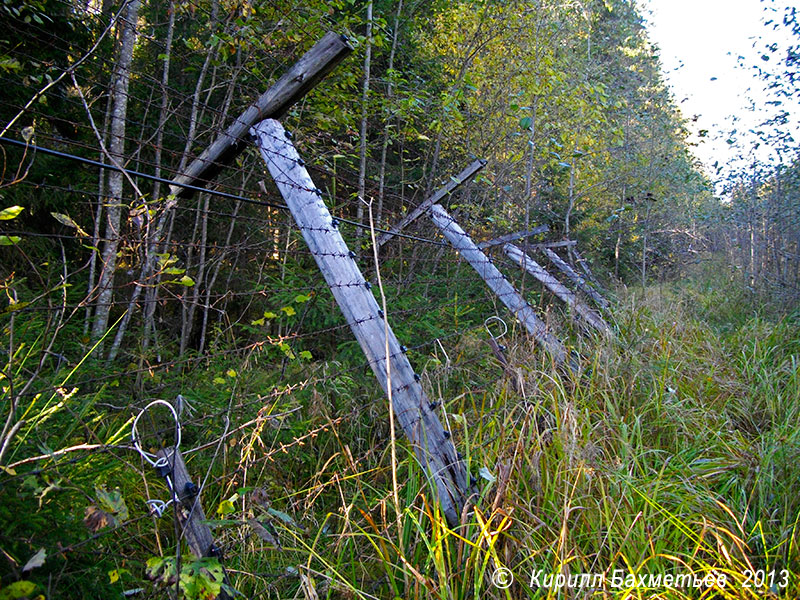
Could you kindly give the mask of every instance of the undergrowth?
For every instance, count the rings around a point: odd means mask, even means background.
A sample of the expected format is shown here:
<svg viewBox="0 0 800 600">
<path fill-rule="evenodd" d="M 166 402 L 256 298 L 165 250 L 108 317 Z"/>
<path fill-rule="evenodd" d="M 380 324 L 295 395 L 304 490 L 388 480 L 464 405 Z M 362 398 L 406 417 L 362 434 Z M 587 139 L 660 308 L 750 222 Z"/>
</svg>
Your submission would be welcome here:
<svg viewBox="0 0 800 600">
<path fill-rule="evenodd" d="M 296 371 L 311 375 L 292 387 L 260 364 L 258 354 L 207 364 L 207 375 L 165 374 L 162 396 L 180 393 L 193 400 L 196 413 L 185 420 L 186 446 L 201 449 L 186 456 L 189 470 L 204 481 L 203 500 L 232 587 L 247 597 L 462 599 L 475 598 L 793 598 L 800 593 L 798 542 L 800 458 L 800 313 L 778 315 L 740 295 L 721 269 L 707 268 L 683 282 L 618 292 L 612 316 L 615 339 L 572 339 L 585 364 L 580 376 L 555 370 L 523 335 L 506 338 L 510 370 L 505 372 L 491 355 L 481 328 L 413 357 L 430 398 L 443 400 L 441 417 L 467 463 L 479 492 L 461 527 L 449 527 L 437 507 L 431 488 L 400 433 L 393 456 L 386 404 L 366 369 L 352 370 L 342 363 L 312 361 Z M 145 499 L 166 495 L 162 481 L 135 454 L 117 447 L 100 453 L 69 454 L 15 467 L 2 475 L 3 583 L 31 580 L 46 597 L 119 597 L 125 590 L 141 597 L 167 597 L 165 557 L 176 556 L 173 520 L 146 516 Z M 133 413 L 109 408 L 122 397 L 110 383 L 74 399 L 58 396 L 46 453 L 77 439 L 77 432 L 103 442 L 118 439 Z M 85 516 L 89 506 L 103 510 L 109 521 L 87 535 Z M 187 558 L 186 582 L 218 573 Z M 41 546 L 48 549 L 44 565 L 22 572 L 22 566 Z M 185 597 L 203 597 L 199 588 L 183 587 Z M 398 490 L 392 490 L 391 461 L 398 470 Z"/>
</svg>

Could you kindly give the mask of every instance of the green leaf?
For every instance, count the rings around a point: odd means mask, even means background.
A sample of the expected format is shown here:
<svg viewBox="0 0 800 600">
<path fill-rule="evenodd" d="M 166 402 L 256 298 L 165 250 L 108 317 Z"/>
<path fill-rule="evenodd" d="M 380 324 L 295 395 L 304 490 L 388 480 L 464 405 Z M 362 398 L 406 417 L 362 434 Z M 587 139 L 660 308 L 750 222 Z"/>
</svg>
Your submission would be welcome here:
<svg viewBox="0 0 800 600">
<path fill-rule="evenodd" d="M 286 523 L 290 525 L 296 525 L 295 520 L 288 514 L 271 507 L 266 510 L 273 516 L 278 518 Z"/>
<path fill-rule="evenodd" d="M 311 352 L 304 350 L 299 353 L 300 357 L 306 360 L 312 360 L 313 357 Z"/>
<path fill-rule="evenodd" d="M 529 115 L 525 117 L 521 118 L 519 122 L 521 128 L 526 130 L 531 128 L 532 123 L 532 119 Z"/>
<path fill-rule="evenodd" d="M 10 236 L 0 235 L 0 246 L 8 246 L 15 245 L 22 240 L 19 236 Z"/>
<path fill-rule="evenodd" d="M 4 209 L 0 213 L 0 220 L 11 220 L 16 218 L 24 208 L 20 206 L 15 205 Z"/>
<path fill-rule="evenodd" d="M 214 384 L 221 385 L 226 383 L 226 381 L 224 378 L 220 377 L 215 377 L 212 381 Z"/>
<path fill-rule="evenodd" d="M 233 369 L 232 368 L 226 371 L 226 375 L 231 378 L 233 378 L 237 377 L 237 372 Z"/>
<path fill-rule="evenodd" d="M 287 314 L 286 315 L 288 316 L 292 316 L 296 314 L 296 312 L 294 308 L 290 306 L 287 306 L 280 309 Z"/>
<path fill-rule="evenodd" d="M 176 283 L 189 287 L 194 286 L 195 284 L 194 280 L 190 277 L 188 276 L 184 276 Z"/>
<path fill-rule="evenodd" d="M 265 321 L 264 317 L 256 320 L 252 320 L 250 324 L 254 326 L 257 326 L 264 325 Z"/>
<path fill-rule="evenodd" d="M 104 486 L 99 486 L 95 488 L 99 506 L 106 512 L 114 515 L 119 523 L 127 520 L 129 515 L 127 507 L 119 489 L 115 489 L 111 491 L 107 491 Z"/>
<path fill-rule="evenodd" d="M 289 345 L 283 342 L 282 342 L 278 344 L 278 346 L 289 359 L 294 359 L 295 357 L 294 353 Z"/>
<path fill-rule="evenodd" d="M 224 516 L 232 513 L 236 510 L 232 502 L 228 499 L 221 501 L 218 507 L 217 513 Z"/>
<path fill-rule="evenodd" d="M 297 303 L 304 303 L 310 300 L 312 296 L 308 295 L 300 294 L 295 297 L 294 301 Z"/>
<path fill-rule="evenodd" d="M 263 314 L 264 318 L 268 319 L 272 319 L 277 318 L 278 315 L 276 313 L 269 311 L 265 311 Z"/>
<path fill-rule="evenodd" d="M 165 274 L 172 275 L 179 275 L 185 273 L 185 269 L 181 268 L 173 267 L 171 267 L 166 269 L 162 272 Z"/>
<path fill-rule="evenodd" d="M 76 229 L 77 233 L 82 237 L 89 237 L 87 233 L 71 218 L 67 215 L 61 214 L 62 213 L 51 212 L 51 215 L 62 224 L 72 228 Z"/>
<path fill-rule="evenodd" d="M 15 600 L 29 596 L 34 592 L 37 586 L 35 583 L 28 581 L 18 581 L 7 586 L 0 590 L 0 600 Z"/>
</svg>

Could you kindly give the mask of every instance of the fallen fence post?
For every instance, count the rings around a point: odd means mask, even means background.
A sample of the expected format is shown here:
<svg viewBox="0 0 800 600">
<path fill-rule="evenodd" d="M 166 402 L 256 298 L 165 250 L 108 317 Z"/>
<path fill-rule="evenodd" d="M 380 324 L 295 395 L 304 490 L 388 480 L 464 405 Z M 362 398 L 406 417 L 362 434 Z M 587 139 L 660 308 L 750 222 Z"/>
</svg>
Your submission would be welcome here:
<svg viewBox="0 0 800 600">
<path fill-rule="evenodd" d="M 191 480 L 179 449 L 171 447 L 165 449 L 161 449 L 155 454 L 159 460 L 156 469 L 166 479 L 174 500 L 177 504 L 176 509 L 182 533 L 182 539 L 186 541 L 191 552 L 199 558 L 216 555 L 212 534 L 209 526 L 205 523 L 206 519 L 205 514 L 199 499 L 199 490 L 196 484 Z"/>
<path fill-rule="evenodd" d="M 549 232 L 549 227 L 546 225 L 542 225 L 528 231 L 522 231 L 505 235 L 494 239 L 477 244 L 477 247 L 482 250 L 495 246 L 540 234 Z"/>
<path fill-rule="evenodd" d="M 470 491 L 465 465 L 458 455 L 449 433 L 445 431 L 421 385 L 419 375 L 415 373 L 405 354 L 405 348 L 399 344 L 359 267 L 338 229 L 338 221 L 331 216 L 297 152 L 280 123 L 272 119 L 262 121 L 251 130 L 257 141 L 262 156 L 279 190 L 290 210 L 323 276 L 364 353 L 377 379 L 391 400 L 396 417 L 422 465 L 436 485 L 443 514 L 451 525 L 459 525 Z M 387 348 L 391 375 L 389 380 L 387 368 Z"/>
<path fill-rule="evenodd" d="M 564 261 L 552 250 L 545 247 L 542 251 L 554 265 L 558 268 L 582 291 L 591 298 L 602 310 L 608 310 L 609 306 L 609 302 L 595 289 L 587 283 L 586 279 L 573 270 L 571 266 Z"/>
<path fill-rule="evenodd" d="M 538 317 L 535 312 L 482 251 L 475 244 L 466 233 L 441 205 L 436 204 L 430 208 L 431 218 L 450 243 L 475 270 L 495 294 L 526 328 L 529 333 L 550 355 L 556 363 L 563 364 L 566 358 L 566 351 L 562 343 L 548 331 L 546 325 Z"/>
<path fill-rule="evenodd" d="M 186 168 L 185 172 L 178 175 L 170 186 L 170 193 L 183 196 L 191 196 L 194 190 L 187 190 L 183 185 L 195 185 L 208 181 L 235 158 L 245 147 L 249 130 L 254 125 L 263 119 L 280 117 L 309 91 L 353 50 L 346 37 L 332 32 L 328 32 L 219 136 L 210 146 Z"/>
<path fill-rule="evenodd" d="M 379 248 L 412 222 L 427 211 L 432 205 L 437 203 L 457 189 L 460 185 L 469 180 L 479 171 L 485 166 L 487 161 L 483 159 L 478 159 L 473 162 L 456 176 L 450 178 L 446 185 L 439 189 L 431 196 L 425 200 L 388 231 L 379 237 L 376 242 Z"/>
<path fill-rule="evenodd" d="M 600 315 L 584 304 L 573 292 L 568 289 L 524 252 L 512 244 L 506 244 L 503 248 L 505 254 L 538 280 L 549 290 L 583 318 L 589 324 L 603 334 L 610 335 L 612 331 Z"/>
<path fill-rule="evenodd" d="M 134 420 L 132 427 L 132 440 L 134 447 L 146 462 L 150 464 L 165 481 L 170 495 L 169 500 L 163 501 L 153 499 L 146 501 L 152 513 L 159 517 L 163 515 L 169 505 L 173 504 L 180 531 L 179 546 L 182 540 L 186 542 L 192 554 L 199 558 L 212 557 L 221 558 L 221 554 L 214 542 L 213 537 L 200 501 L 200 488 L 191 479 L 179 449 L 181 438 L 181 428 L 179 418 L 180 407 L 177 409 L 164 400 L 154 400 L 142 409 Z M 174 444 L 158 450 L 154 455 L 144 450 L 137 426 L 143 414 L 154 407 L 159 405 L 167 408 L 171 414 L 175 424 L 174 429 L 175 437 Z M 231 596 L 223 588 L 215 598 L 221 600 L 231 600 Z M 225 573 L 223 582 L 230 590 L 230 584 Z M 185 402 L 184 397 L 178 396 L 178 402 Z"/>
</svg>

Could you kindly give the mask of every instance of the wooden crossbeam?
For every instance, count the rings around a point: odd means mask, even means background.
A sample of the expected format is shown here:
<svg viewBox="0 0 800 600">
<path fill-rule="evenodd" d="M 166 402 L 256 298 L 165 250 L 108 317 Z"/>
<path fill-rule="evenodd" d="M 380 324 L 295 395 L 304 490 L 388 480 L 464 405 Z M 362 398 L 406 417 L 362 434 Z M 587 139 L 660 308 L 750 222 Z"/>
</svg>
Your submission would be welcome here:
<svg viewBox="0 0 800 600">
<path fill-rule="evenodd" d="M 608 310 L 609 306 L 609 302 L 594 288 L 568 264 L 564 261 L 552 250 L 545 247 L 542 251 L 554 265 L 566 275 L 575 285 L 579 289 L 591 298 L 602 310 Z"/>
<path fill-rule="evenodd" d="M 554 277 L 529 256 L 521 250 L 512 244 L 506 244 L 503 248 L 506 255 L 541 282 L 546 288 L 578 314 L 590 325 L 605 335 L 611 335 L 611 329 L 599 315 L 584 303 L 570 290 L 565 287 Z"/>
<path fill-rule="evenodd" d="M 544 322 L 539 319 L 535 312 L 482 251 L 476 245 L 467 234 L 444 208 L 437 204 L 431 207 L 430 214 L 433 221 L 450 243 L 473 268 L 496 295 L 526 328 L 529 333 L 550 355 L 556 363 L 563 364 L 566 358 L 566 350 L 561 342 L 549 332 Z"/>
<path fill-rule="evenodd" d="M 250 128 L 258 122 L 267 118 L 277 118 L 283 115 L 353 50 L 346 37 L 333 32 L 329 32 L 308 51 L 279 79 L 243 113 L 198 157 L 186 168 L 185 172 L 176 177 L 170 187 L 171 194 L 189 197 L 194 192 L 181 186 L 187 185 L 197 186 L 207 183 L 226 165 L 231 163 L 236 156 L 244 149 Z"/>
<path fill-rule="evenodd" d="M 540 243 L 538 244 L 525 244 L 524 246 L 525 250 L 542 250 L 548 248 L 557 248 L 571 246 L 575 246 L 578 242 L 574 240 L 563 240 L 561 241 Z"/>
<path fill-rule="evenodd" d="M 523 231 L 507 234 L 494 239 L 477 244 L 477 247 L 482 250 L 495 246 L 500 245 L 517 240 L 530 237 L 535 235 L 549 232 L 549 227 L 546 225 L 542 225 L 528 231 Z"/>
<path fill-rule="evenodd" d="M 281 124 L 274 120 L 264 120 L 252 129 L 262 156 L 279 190 L 290 210 L 324 278 L 362 349 L 378 381 L 391 401 L 397 420 L 408 438 L 420 462 L 436 485 L 443 514 L 451 525 L 460 524 L 462 511 L 470 492 L 465 465 L 458 455 L 449 434 L 444 429 L 416 374 L 387 321 L 356 261 L 355 253 L 351 252 L 340 234 L 336 220 L 332 217 Z"/>
<path fill-rule="evenodd" d="M 409 213 L 386 233 L 382 234 L 376 241 L 379 248 L 424 213 L 432 206 L 440 201 L 470 179 L 486 165 L 487 161 L 483 159 L 479 159 L 474 161 L 457 175 L 449 180 L 446 185 L 437 190 L 434 194 L 425 200 L 417 207 Z"/>
</svg>

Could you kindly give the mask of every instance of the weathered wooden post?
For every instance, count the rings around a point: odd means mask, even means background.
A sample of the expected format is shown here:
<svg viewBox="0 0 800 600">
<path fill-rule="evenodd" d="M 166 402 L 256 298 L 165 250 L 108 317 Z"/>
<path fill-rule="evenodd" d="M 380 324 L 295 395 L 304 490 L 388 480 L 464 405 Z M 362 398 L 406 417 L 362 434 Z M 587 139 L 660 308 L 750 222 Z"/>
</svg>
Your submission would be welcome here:
<svg viewBox="0 0 800 600">
<path fill-rule="evenodd" d="M 186 541 L 191 552 L 199 558 L 217 555 L 211 531 L 207 523 L 204 511 L 200 502 L 198 486 L 194 483 L 189 475 L 181 453 L 177 448 L 172 447 L 159 450 L 156 454 L 158 461 L 163 467 L 156 467 L 160 474 L 166 479 L 176 505 L 177 518 L 181 527 L 181 538 Z"/>
<path fill-rule="evenodd" d="M 457 453 L 449 433 L 445 431 L 420 383 L 420 376 L 414 372 L 402 347 L 385 321 L 385 317 L 355 260 L 356 254 L 349 250 L 338 229 L 338 222 L 329 212 L 297 152 L 280 123 L 270 119 L 261 122 L 251 129 L 267 167 L 290 210 L 322 274 L 384 391 L 390 396 L 396 417 L 422 465 L 436 485 L 443 514 L 451 525 L 459 524 L 469 493 L 466 468 Z M 387 345 L 391 376 L 387 373 Z"/>
<path fill-rule="evenodd" d="M 554 265 L 558 268 L 582 291 L 591 298 L 602 310 L 608 310 L 609 306 L 609 302 L 581 276 L 573 270 L 571 266 L 564 261 L 552 250 L 548 248 L 543 248 L 542 251 Z"/>
<path fill-rule="evenodd" d="M 479 159 L 474 161 L 455 177 L 451 177 L 447 184 L 436 191 L 433 195 L 426 199 L 417 207 L 409 213 L 386 233 L 385 233 L 378 238 L 376 243 L 379 248 L 416 219 L 423 214 L 434 204 L 439 202 L 454 191 L 465 182 L 470 180 L 474 175 L 486 165 L 487 161 L 484 159 Z"/>
<path fill-rule="evenodd" d="M 479 243 L 477 247 L 482 250 L 495 246 L 521 239 L 524 239 L 539 234 L 549 232 L 549 227 L 546 225 L 542 225 L 528 231 L 523 231 L 507 234 L 494 239 Z"/>
<path fill-rule="evenodd" d="M 576 259 L 576 262 L 580 265 L 590 282 L 598 288 L 602 289 L 602 287 L 594 275 L 589 267 L 588 262 L 582 256 L 577 249 L 571 249 Z"/>
<path fill-rule="evenodd" d="M 133 446 L 145 461 L 150 464 L 165 481 L 170 495 L 169 501 L 162 501 L 154 499 L 146 500 L 152 514 L 161 517 L 169 505 L 173 504 L 180 531 L 180 537 L 177 541 L 179 551 L 181 542 L 185 540 L 190 550 L 197 558 L 212 557 L 222 558 L 215 544 L 200 501 L 200 487 L 195 484 L 189 475 L 179 448 L 181 440 L 180 412 L 181 408 L 163 400 L 158 399 L 151 402 L 140 411 L 133 421 L 131 435 Z M 138 430 L 139 422 L 143 415 L 156 406 L 167 407 L 174 421 L 174 444 L 158 450 L 154 455 L 144 449 Z M 223 588 L 217 598 L 223 600 L 230 600 L 230 596 Z M 154 426 L 159 437 L 162 431 L 156 426 L 151 414 L 149 421 Z M 179 395 L 176 402 L 183 403 L 187 400 Z M 226 586 L 230 586 L 226 573 L 223 582 Z M 159 446 L 166 440 L 158 439 Z"/>
<path fill-rule="evenodd" d="M 475 270 L 497 296 L 526 328 L 530 335 L 549 353 L 556 363 L 563 364 L 566 358 L 566 351 L 562 343 L 548 331 L 546 325 L 538 317 L 535 312 L 482 251 L 475 244 L 442 206 L 437 204 L 430 208 L 431 218 L 450 243 Z"/>
<path fill-rule="evenodd" d="M 605 335 L 611 335 L 611 330 L 599 314 L 594 311 L 585 304 L 570 290 L 565 287 L 554 277 L 529 256 L 512 244 L 506 244 L 503 248 L 506 255 L 541 282 L 544 286 L 584 319 L 587 323 Z"/>
<path fill-rule="evenodd" d="M 186 168 L 185 172 L 177 176 L 170 187 L 170 192 L 177 195 L 190 196 L 194 191 L 181 187 L 185 185 L 200 185 L 209 180 L 245 148 L 250 128 L 263 119 L 280 117 L 312 88 L 353 50 L 346 37 L 333 32 L 329 32 L 318 42 L 244 112 L 198 157 Z"/>
</svg>

